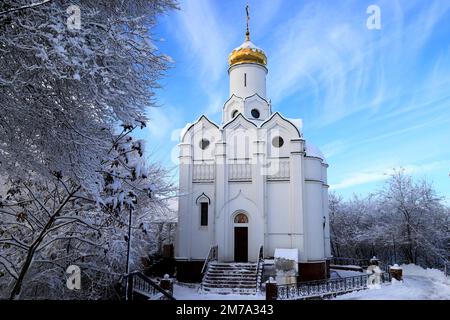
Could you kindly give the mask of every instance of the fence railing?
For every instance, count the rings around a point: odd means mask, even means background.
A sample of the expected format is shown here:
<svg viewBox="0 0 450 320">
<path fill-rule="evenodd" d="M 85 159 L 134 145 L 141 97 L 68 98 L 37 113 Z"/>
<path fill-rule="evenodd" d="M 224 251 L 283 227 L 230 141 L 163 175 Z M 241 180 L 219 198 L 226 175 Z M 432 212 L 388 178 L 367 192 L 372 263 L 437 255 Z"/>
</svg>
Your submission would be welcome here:
<svg viewBox="0 0 450 320">
<path fill-rule="evenodd" d="M 261 245 L 259 250 L 257 266 L 256 271 L 256 293 L 259 290 L 261 282 L 261 277 L 260 272 L 262 272 L 263 265 L 264 261 L 264 249 L 263 245 Z"/>
<path fill-rule="evenodd" d="M 364 268 L 365 268 L 370 265 L 370 259 L 361 259 L 349 258 L 337 257 L 333 257 L 331 260 L 331 264 L 334 265 L 345 265 L 358 266 Z"/>
<path fill-rule="evenodd" d="M 278 300 L 298 300 L 317 297 L 333 296 L 355 291 L 367 289 L 369 285 L 369 278 L 372 275 L 365 274 L 357 276 L 315 281 L 283 285 L 278 285 Z M 391 282 L 391 274 L 384 272 L 380 274 L 380 283 Z"/>
<path fill-rule="evenodd" d="M 210 249 L 203 265 L 201 273 L 203 274 L 206 272 L 209 262 L 218 260 L 218 245 L 217 245 L 210 247 Z"/>
<path fill-rule="evenodd" d="M 123 279 L 124 283 L 123 287 L 125 290 L 124 295 L 127 300 L 133 300 L 134 294 L 135 292 L 148 298 L 153 298 L 157 297 L 161 300 L 175 300 L 171 292 L 169 292 L 160 287 L 158 284 L 146 276 L 142 272 L 136 271 L 129 274 L 125 275 Z"/>
</svg>

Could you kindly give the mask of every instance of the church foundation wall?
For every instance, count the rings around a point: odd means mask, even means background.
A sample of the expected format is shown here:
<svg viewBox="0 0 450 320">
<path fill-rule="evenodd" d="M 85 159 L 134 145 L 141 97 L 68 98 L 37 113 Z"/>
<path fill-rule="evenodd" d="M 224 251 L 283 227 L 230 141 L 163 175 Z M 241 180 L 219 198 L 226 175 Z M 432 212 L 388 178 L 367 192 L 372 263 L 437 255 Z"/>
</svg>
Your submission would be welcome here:
<svg viewBox="0 0 450 320">
<path fill-rule="evenodd" d="M 192 260 L 188 261 L 178 260 L 176 262 L 176 276 L 177 280 L 181 282 L 192 283 L 198 283 L 202 281 L 202 276 L 201 272 L 204 264 L 204 260 Z"/>
<path fill-rule="evenodd" d="M 301 282 L 319 280 L 328 279 L 327 262 L 325 261 L 315 261 L 313 262 L 302 262 L 298 263 L 298 268 L 299 272 L 298 281 Z"/>
</svg>

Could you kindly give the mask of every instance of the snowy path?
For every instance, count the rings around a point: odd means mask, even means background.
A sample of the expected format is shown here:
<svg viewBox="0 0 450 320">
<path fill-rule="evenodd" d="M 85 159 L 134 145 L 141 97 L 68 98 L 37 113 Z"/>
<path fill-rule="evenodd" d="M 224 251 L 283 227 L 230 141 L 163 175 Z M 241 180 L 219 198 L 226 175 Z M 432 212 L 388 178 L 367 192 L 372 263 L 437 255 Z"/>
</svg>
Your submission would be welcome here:
<svg viewBox="0 0 450 320">
<path fill-rule="evenodd" d="M 404 268 L 404 279 L 403 284 L 397 284 L 385 285 L 380 289 L 373 289 L 351 293 L 337 297 L 338 300 L 450 300 L 450 278 L 445 277 L 443 273 L 434 269 L 425 269 L 412 265 L 407 265 L 402 267 Z"/>
<path fill-rule="evenodd" d="M 192 285 L 180 284 L 174 283 L 174 297 L 178 300 L 266 300 L 264 295 L 248 295 L 226 294 L 211 294 L 213 293 L 203 294 L 199 293 L 199 285 Z"/>
</svg>

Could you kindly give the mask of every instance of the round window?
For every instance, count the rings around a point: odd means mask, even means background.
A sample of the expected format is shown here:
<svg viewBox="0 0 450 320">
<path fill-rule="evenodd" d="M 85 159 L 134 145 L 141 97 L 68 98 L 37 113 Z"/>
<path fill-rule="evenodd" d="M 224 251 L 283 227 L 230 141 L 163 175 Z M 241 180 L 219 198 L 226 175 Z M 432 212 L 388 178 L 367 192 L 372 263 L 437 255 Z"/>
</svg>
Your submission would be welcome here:
<svg viewBox="0 0 450 320">
<path fill-rule="evenodd" d="M 203 150 L 207 149 L 209 147 L 210 143 L 210 141 L 206 139 L 202 139 L 199 144 L 200 148 Z"/>
<path fill-rule="evenodd" d="M 232 113 L 232 118 L 234 118 L 238 115 L 239 111 L 238 110 L 234 110 Z"/>
<path fill-rule="evenodd" d="M 255 109 L 252 109 L 251 112 L 252 117 L 256 119 L 258 119 L 260 117 L 260 113 L 259 110 Z"/>
<path fill-rule="evenodd" d="M 278 136 L 277 136 L 272 139 L 272 145 L 277 148 L 279 148 L 283 146 L 284 145 L 284 141 L 282 137 Z"/>
</svg>

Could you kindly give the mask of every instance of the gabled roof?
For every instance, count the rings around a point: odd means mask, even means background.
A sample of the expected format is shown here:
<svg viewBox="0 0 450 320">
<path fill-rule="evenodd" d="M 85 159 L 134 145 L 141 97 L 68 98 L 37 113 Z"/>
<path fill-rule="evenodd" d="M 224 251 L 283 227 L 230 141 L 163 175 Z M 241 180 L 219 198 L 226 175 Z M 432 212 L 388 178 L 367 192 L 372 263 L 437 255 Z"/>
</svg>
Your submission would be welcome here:
<svg viewBox="0 0 450 320">
<path fill-rule="evenodd" d="M 234 94 L 232 94 L 230 98 L 223 104 L 223 108 L 225 108 L 225 107 L 230 100 L 237 99 L 241 99 L 239 100 L 244 101 L 244 98 L 237 96 Z"/>
<path fill-rule="evenodd" d="M 268 100 L 262 97 L 257 93 L 254 93 L 254 94 L 245 98 L 244 101 L 252 98 L 256 96 L 257 97 L 258 97 L 262 100 L 266 102 L 268 104 L 270 103 L 267 101 Z"/>
<path fill-rule="evenodd" d="M 181 134 L 180 132 L 181 141 L 183 141 L 187 132 L 189 132 L 192 127 L 199 123 L 204 119 L 205 120 L 209 123 L 214 126 L 219 130 L 220 130 L 220 127 L 216 124 L 210 120 L 204 115 L 201 115 L 198 120 L 191 124 L 189 123 L 183 128 Z"/>
<path fill-rule="evenodd" d="M 296 131 L 297 132 L 299 137 L 301 138 L 302 137 L 301 133 L 299 129 L 294 123 L 287 119 L 282 116 L 279 112 L 275 112 L 266 120 L 260 125 L 260 128 L 264 127 L 265 124 L 270 122 L 271 121 L 276 117 L 278 117 L 280 118 L 291 125 Z"/>
<path fill-rule="evenodd" d="M 258 126 L 253 122 L 248 119 L 241 113 L 238 114 L 238 115 L 229 121 L 227 123 L 223 124 L 222 129 L 224 129 L 228 126 L 234 122 L 240 121 L 238 120 L 241 119 L 241 118 L 248 123 L 250 123 L 252 125 L 257 128 Z"/>
</svg>

